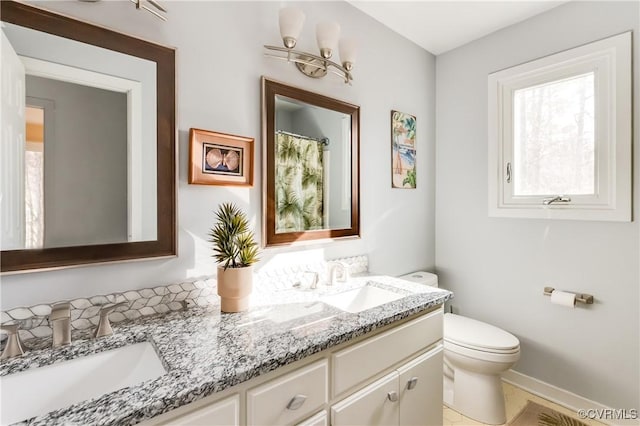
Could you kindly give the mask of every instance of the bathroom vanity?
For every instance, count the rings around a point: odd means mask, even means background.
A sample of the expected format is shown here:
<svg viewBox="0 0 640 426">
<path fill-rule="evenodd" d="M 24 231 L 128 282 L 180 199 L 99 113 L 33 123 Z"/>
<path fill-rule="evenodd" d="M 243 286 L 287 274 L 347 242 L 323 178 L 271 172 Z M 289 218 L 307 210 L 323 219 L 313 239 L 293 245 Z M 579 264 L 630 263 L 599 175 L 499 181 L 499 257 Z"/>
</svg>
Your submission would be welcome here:
<svg viewBox="0 0 640 426">
<path fill-rule="evenodd" d="M 76 339 L 70 346 L 54 349 L 31 350 L 21 357 L 0 363 L 0 376 L 100 353 L 145 342 L 152 346 L 166 373 L 154 378 L 46 413 L 29 420 L 27 424 L 181 424 L 268 425 L 442 424 L 442 306 L 452 293 L 388 277 L 361 277 L 340 285 L 312 290 L 273 286 L 261 282 L 252 296 L 253 303 L 248 312 L 236 314 L 221 314 L 217 305 L 149 317 L 114 325 L 115 335 L 100 339 Z M 355 297 L 349 306 L 336 307 L 340 293 Z M 365 296 L 358 305 L 360 294 Z"/>
<path fill-rule="evenodd" d="M 309 426 L 332 425 L 336 426 L 363 425 L 438 425 L 442 423 L 442 403 L 440 397 L 442 393 L 442 308 L 438 307 L 398 325 L 393 324 L 380 332 L 367 334 L 355 343 L 349 342 L 277 370 L 269 374 L 234 387 L 221 396 L 213 395 L 196 403 L 192 403 L 145 423 L 149 425 L 194 425 L 198 424 L 219 425 L 286 425 L 293 424 Z"/>
</svg>

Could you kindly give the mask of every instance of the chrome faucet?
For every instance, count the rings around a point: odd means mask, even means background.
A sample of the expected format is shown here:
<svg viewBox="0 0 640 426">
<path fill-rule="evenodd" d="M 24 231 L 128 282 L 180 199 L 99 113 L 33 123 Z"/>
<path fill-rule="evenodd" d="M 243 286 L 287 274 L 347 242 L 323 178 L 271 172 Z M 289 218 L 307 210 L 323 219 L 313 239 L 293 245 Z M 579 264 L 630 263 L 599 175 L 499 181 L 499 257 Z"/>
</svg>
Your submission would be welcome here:
<svg viewBox="0 0 640 426">
<path fill-rule="evenodd" d="M 114 334 L 109 319 L 109 315 L 119 307 L 127 305 L 128 302 L 122 302 L 115 304 L 110 304 L 102 306 L 99 313 L 99 321 L 94 336 L 96 338 L 113 335 Z"/>
<path fill-rule="evenodd" d="M 53 337 L 52 347 L 58 347 L 70 344 L 71 342 L 71 317 L 70 310 L 71 304 L 66 302 L 56 304 L 51 307 L 51 313 L 49 316 L 53 332 L 52 339 Z"/>
<path fill-rule="evenodd" d="M 24 346 L 19 336 L 18 329 L 19 331 L 19 324 L 5 324 L 0 326 L 0 330 L 7 332 L 7 339 L 5 347 L 0 358 L 2 360 L 14 357 L 24 355 Z"/>
<path fill-rule="evenodd" d="M 349 279 L 349 266 L 345 263 L 340 261 L 336 261 L 329 264 L 329 280 L 328 285 L 333 285 L 338 282 L 347 282 Z"/>
<path fill-rule="evenodd" d="M 317 289 L 317 287 L 319 280 L 319 276 L 318 272 L 314 271 L 304 271 L 307 273 L 312 274 L 313 277 L 311 282 L 310 289 Z"/>
<path fill-rule="evenodd" d="M 305 271 L 303 271 L 303 274 L 312 274 L 312 278 L 311 283 L 309 287 L 309 289 L 317 289 L 318 284 L 319 280 L 319 276 L 318 272 L 309 270 Z M 298 288 L 302 287 L 302 283 L 299 279 L 299 281 L 296 281 L 293 285 L 293 287 Z"/>
</svg>

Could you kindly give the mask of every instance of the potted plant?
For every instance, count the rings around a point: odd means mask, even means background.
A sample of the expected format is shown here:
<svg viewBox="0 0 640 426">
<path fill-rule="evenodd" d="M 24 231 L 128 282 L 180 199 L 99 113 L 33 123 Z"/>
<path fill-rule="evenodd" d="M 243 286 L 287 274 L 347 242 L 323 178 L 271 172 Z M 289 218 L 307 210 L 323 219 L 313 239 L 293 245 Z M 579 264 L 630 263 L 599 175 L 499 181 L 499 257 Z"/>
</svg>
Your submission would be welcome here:
<svg viewBox="0 0 640 426">
<path fill-rule="evenodd" d="M 249 228 L 249 223 L 244 212 L 232 203 L 223 203 L 216 213 L 217 222 L 210 232 L 211 240 L 215 254 L 214 255 L 218 264 L 217 271 L 217 291 L 221 299 L 221 311 L 226 312 L 239 312 L 248 309 L 249 296 L 252 290 L 252 278 L 253 270 L 252 265 L 258 261 L 258 247 L 253 234 Z"/>
</svg>

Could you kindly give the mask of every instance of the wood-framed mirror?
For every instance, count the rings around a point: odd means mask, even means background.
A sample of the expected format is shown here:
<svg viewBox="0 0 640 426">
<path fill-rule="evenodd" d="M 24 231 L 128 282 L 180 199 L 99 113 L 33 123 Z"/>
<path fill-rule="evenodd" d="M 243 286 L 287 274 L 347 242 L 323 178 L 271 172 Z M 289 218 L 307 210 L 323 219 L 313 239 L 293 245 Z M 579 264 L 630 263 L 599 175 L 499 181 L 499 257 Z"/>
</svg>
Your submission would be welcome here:
<svg viewBox="0 0 640 426">
<path fill-rule="evenodd" d="M 2 80 L 9 85 L 3 88 L 2 172 L 1 251 L 1 273 L 59 268 L 87 264 L 176 255 L 175 84 L 175 50 L 28 5 L 8 0 L 1 2 L 0 18 L 2 22 Z"/>
<path fill-rule="evenodd" d="M 359 106 L 301 89 L 262 77 L 263 180 L 263 245 L 267 247 L 306 241 L 331 239 L 360 236 L 359 191 Z"/>
</svg>

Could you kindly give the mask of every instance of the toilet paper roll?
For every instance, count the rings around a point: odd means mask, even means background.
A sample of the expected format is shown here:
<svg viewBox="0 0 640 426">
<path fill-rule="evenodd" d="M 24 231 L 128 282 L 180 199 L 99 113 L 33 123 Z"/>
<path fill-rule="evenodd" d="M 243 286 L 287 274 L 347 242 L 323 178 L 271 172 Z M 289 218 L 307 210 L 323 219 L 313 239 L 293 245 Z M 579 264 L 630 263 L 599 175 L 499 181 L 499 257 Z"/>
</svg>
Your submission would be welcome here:
<svg viewBox="0 0 640 426">
<path fill-rule="evenodd" d="M 551 294 L 551 303 L 559 305 L 568 307 L 575 308 L 576 297 L 575 293 L 566 292 L 557 290 L 554 290 Z"/>
</svg>

